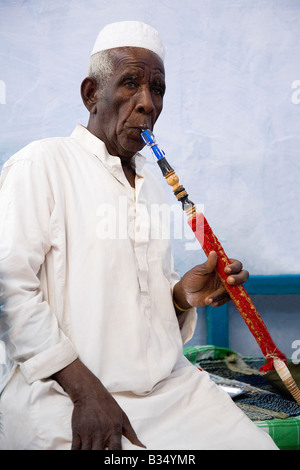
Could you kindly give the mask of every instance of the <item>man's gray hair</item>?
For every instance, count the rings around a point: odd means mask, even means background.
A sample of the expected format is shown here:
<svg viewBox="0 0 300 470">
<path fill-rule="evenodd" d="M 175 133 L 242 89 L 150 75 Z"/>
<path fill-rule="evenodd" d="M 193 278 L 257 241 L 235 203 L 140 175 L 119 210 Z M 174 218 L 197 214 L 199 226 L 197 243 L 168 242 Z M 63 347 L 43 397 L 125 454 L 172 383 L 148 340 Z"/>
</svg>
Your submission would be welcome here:
<svg viewBox="0 0 300 470">
<path fill-rule="evenodd" d="M 103 90 L 114 72 L 114 64 L 110 50 L 101 51 L 96 53 L 91 56 L 89 61 L 88 68 L 88 76 L 96 80 L 99 87 L 100 92 Z"/>
</svg>

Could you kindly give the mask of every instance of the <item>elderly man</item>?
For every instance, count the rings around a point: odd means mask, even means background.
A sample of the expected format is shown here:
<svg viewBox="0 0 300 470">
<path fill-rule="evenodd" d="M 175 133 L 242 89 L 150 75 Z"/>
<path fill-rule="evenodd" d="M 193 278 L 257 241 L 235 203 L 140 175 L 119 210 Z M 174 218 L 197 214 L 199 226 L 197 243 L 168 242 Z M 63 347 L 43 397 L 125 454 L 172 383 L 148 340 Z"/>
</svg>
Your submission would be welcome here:
<svg viewBox="0 0 300 470">
<path fill-rule="evenodd" d="M 138 153 L 143 147 L 140 130 L 153 127 L 162 109 L 165 89 L 164 52 L 157 32 L 150 26 L 137 22 L 122 22 L 110 25 L 100 32 L 91 56 L 88 77 L 81 83 L 82 99 L 90 114 L 87 128 L 78 125 L 70 137 L 49 139 L 32 143 L 12 157 L 3 167 L 0 196 L 0 254 L 1 286 L 4 297 L 1 318 L 1 338 L 6 347 L 6 366 L 0 405 L 1 421 L 0 448 L 5 449 L 217 449 L 272 449 L 277 448 L 268 435 L 257 428 L 211 380 L 206 372 L 201 372 L 183 357 L 182 346 L 193 334 L 196 318 L 195 307 L 211 303 L 217 306 L 229 300 L 215 273 L 216 255 L 213 251 L 205 264 L 197 266 L 180 278 L 173 270 L 169 240 L 151 236 L 151 205 L 165 203 L 163 189 L 144 165 L 144 158 Z M 238 261 L 233 261 L 228 268 L 228 282 L 242 284 L 249 276 Z"/>
</svg>

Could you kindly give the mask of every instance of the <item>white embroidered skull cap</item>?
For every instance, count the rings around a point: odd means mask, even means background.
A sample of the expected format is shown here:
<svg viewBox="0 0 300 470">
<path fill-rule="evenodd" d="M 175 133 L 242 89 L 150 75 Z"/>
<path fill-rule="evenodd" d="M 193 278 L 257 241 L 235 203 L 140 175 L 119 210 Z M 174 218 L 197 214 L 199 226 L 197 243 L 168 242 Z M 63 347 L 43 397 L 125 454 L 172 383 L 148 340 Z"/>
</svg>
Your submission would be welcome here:
<svg viewBox="0 0 300 470">
<path fill-rule="evenodd" d="M 128 46 L 145 48 L 155 53 L 164 61 L 165 55 L 165 51 L 160 37 L 158 31 L 151 26 L 142 22 L 136 21 L 120 21 L 122 22 L 117 22 L 106 25 L 99 33 L 91 53 L 91 55 L 104 50 L 120 47 L 124 47 Z"/>
</svg>

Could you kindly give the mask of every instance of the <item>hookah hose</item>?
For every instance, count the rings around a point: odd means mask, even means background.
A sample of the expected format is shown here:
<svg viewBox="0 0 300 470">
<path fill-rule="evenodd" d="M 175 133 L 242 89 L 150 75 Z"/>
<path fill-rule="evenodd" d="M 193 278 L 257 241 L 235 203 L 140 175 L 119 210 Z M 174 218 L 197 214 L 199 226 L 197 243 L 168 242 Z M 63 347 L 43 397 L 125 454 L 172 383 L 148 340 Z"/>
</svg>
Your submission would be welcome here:
<svg viewBox="0 0 300 470">
<path fill-rule="evenodd" d="M 286 364 L 287 361 L 285 355 L 278 349 L 270 335 L 267 328 L 243 285 L 229 285 L 226 280 L 227 276 L 225 272 L 225 267 L 229 264 L 229 260 L 222 246 L 209 225 L 203 213 L 197 211 L 195 204 L 189 199 L 188 194 L 183 186 L 179 183 L 179 179 L 177 175 L 166 159 L 164 153 L 157 145 L 153 133 L 148 129 L 141 132 L 141 136 L 146 145 L 149 146 L 156 159 L 161 171 L 167 182 L 172 188 L 177 200 L 181 202 L 182 208 L 188 219 L 188 223 L 200 244 L 207 257 L 210 251 L 216 251 L 218 260 L 216 270 L 222 283 L 236 307 L 246 323 L 266 359 L 267 363 L 259 369 L 262 373 L 266 373 L 270 370 L 275 369 L 281 379 L 296 401 L 300 404 L 300 392 Z"/>
</svg>

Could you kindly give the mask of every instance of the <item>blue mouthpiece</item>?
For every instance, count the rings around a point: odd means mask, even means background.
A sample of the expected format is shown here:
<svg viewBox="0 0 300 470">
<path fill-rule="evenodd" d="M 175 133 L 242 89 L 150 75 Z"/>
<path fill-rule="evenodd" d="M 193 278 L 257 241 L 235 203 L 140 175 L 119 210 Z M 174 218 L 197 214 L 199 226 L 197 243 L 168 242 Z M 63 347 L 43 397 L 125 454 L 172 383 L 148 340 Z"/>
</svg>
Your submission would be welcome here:
<svg viewBox="0 0 300 470">
<path fill-rule="evenodd" d="M 155 138 L 151 130 L 147 129 L 141 132 L 141 136 L 146 145 L 148 145 L 152 151 L 155 156 L 158 160 L 164 157 L 164 152 L 160 149 L 159 148 L 155 141 Z"/>
</svg>

